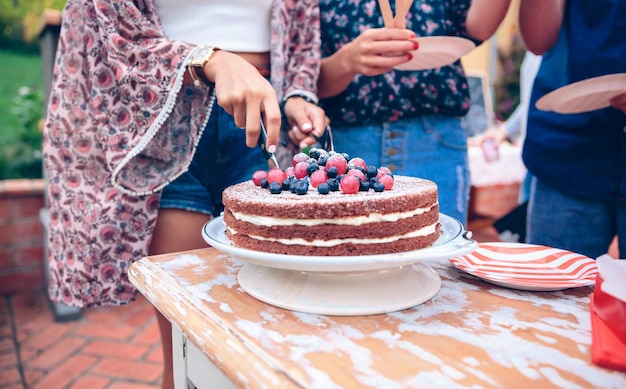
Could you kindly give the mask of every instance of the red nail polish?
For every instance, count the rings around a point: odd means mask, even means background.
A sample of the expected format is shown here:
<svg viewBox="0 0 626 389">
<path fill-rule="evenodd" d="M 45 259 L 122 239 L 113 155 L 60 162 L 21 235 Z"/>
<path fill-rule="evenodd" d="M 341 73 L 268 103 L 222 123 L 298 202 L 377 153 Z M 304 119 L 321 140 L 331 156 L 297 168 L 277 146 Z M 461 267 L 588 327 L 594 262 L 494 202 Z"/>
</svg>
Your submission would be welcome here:
<svg viewBox="0 0 626 389">
<path fill-rule="evenodd" d="M 413 42 L 413 46 L 414 50 L 417 50 L 419 47 L 419 43 L 417 42 Z"/>
<path fill-rule="evenodd" d="M 412 60 L 413 58 L 413 56 L 410 52 L 408 55 L 408 60 Z"/>
<path fill-rule="evenodd" d="M 416 34 L 414 33 L 413 33 L 410 35 L 410 39 L 412 39 L 416 38 Z"/>
</svg>

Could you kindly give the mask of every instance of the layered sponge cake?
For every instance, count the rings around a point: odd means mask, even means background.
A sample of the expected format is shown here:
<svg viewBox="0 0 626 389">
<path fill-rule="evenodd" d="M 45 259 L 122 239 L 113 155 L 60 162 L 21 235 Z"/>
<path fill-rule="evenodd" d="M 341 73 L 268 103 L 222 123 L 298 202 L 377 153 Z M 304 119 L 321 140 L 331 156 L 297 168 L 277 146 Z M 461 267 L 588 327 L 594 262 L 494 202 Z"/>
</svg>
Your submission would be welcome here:
<svg viewBox="0 0 626 389">
<path fill-rule="evenodd" d="M 293 166 L 285 170 L 273 169 L 267 172 L 260 172 L 251 180 L 229 187 L 223 192 L 224 218 L 227 236 L 234 246 L 257 251 L 291 255 L 324 256 L 348 256 L 384 254 L 411 251 L 431 246 L 442 234 L 439 219 L 438 188 L 434 182 L 419 178 L 392 175 L 388 169 L 368 166 L 361 159 L 349 159 L 340 154 L 317 151 L 310 156 L 295 158 Z"/>
<path fill-rule="evenodd" d="M 380 192 L 371 190 L 348 194 L 338 191 L 325 194 L 310 190 L 305 196 L 286 191 L 273 195 L 266 189 L 256 185 L 251 180 L 227 188 L 223 194 L 225 231 L 234 246 L 258 251 L 294 255 L 329 256 L 347 256 L 395 253 L 415 250 L 431 246 L 440 237 L 441 227 L 439 220 L 438 193 L 434 182 L 418 178 L 396 176 L 393 189 Z"/>
</svg>

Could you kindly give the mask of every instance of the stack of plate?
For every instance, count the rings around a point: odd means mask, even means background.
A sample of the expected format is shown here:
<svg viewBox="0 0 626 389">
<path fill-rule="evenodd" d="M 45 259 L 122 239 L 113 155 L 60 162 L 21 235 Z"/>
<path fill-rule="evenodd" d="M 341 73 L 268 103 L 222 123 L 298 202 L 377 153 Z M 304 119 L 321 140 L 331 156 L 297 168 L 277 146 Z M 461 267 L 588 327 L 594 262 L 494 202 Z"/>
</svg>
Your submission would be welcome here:
<svg viewBox="0 0 626 389">
<path fill-rule="evenodd" d="M 477 249 L 468 254 L 451 258 L 450 262 L 459 269 L 491 283 L 509 288 L 532 291 L 553 291 L 584 286 L 594 285 L 598 270 L 595 260 L 580 254 L 555 248 L 531 244 L 499 242 L 479 243 Z"/>
</svg>

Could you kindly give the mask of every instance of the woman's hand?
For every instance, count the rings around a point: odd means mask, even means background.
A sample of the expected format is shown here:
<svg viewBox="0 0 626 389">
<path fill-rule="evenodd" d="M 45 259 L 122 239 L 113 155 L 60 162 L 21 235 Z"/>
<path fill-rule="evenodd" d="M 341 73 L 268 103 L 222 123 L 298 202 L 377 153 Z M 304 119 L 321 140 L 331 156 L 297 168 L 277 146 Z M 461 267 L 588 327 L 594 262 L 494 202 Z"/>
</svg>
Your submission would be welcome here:
<svg viewBox="0 0 626 389">
<path fill-rule="evenodd" d="M 418 49 L 418 43 L 414 40 L 416 36 L 411 30 L 392 28 L 375 28 L 364 31 L 355 39 L 342 47 L 332 55 L 322 60 L 320 74 L 318 81 L 318 97 L 323 98 L 335 96 L 343 92 L 352 81 L 356 75 L 374 76 L 386 73 L 396 66 L 404 63 L 412 59 L 411 51 Z"/>
<path fill-rule="evenodd" d="M 251 148 L 256 147 L 260 131 L 261 112 L 263 113 L 267 135 L 267 142 L 266 147 L 269 152 L 275 152 L 278 143 L 281 124 L 281 114 L 280 109 L 275 91 L 271 84 L 246 60 L 235 54 L 221 50 L 215 52 L 204 68 L 205 73 L 208 79 L 215 83 L 215 91 L 218 104 L 227 112 L 233 116 L 235 125 L 246 130 L 246 145 Z"/>
<path fill-rule="evenodd" d="M 618 109 L 622 111 L 626 114 L 626 93 L 623 94 L 618 96 L 610 100 L 610 102 L 611 106 Z"/>
<path fill-rule="evenodd" d="M 311 103 L 300 97 L 295 96 L 287 99 L 284 105 L 285 116 L 287 117 L 289 127 L 288 136 L 291 141 L 301 149 L 311 146 L 317 143 L 315 137 L 319 137 L 323 135 L 325 129 L 329 123 L 329 119 L 326 115 L 323 109 L 312 103 Z"/>
<path fill-rule="evenodd" d="M 386 73 L 396 66 L 406 62 L 412 58 L 411 51 L 418 49 L 418 42 L 411 40 L 416 37 L 412 31 L 404 29 L 388 28 L 375 28 L 366 30 L 351 42 L 347 44 L 340 49 L 344 68 L 355 75 L 360 74 L 368 76 L 374 76 Z"/>
</svg>

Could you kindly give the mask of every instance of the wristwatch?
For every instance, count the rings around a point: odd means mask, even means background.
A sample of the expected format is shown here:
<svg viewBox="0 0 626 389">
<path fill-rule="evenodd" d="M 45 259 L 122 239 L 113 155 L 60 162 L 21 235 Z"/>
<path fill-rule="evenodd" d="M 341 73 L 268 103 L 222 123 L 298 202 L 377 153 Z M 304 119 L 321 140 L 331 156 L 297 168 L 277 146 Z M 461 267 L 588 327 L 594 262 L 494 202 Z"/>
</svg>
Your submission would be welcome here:
<svg viewBox="0 0 626 389">
<path fill-rule="evenodd" d="M 211 58 L 214 53 L 220 49 L 215 47 L 209 46 L 204 46 L 198 48 L 193 54 L 188 65 L 188 69 L 195 86 L 200 86 L 201 81 L 208 85 L 214 84 L 206 77 L 204 70 L 204 66 Z"/>
</svg>

